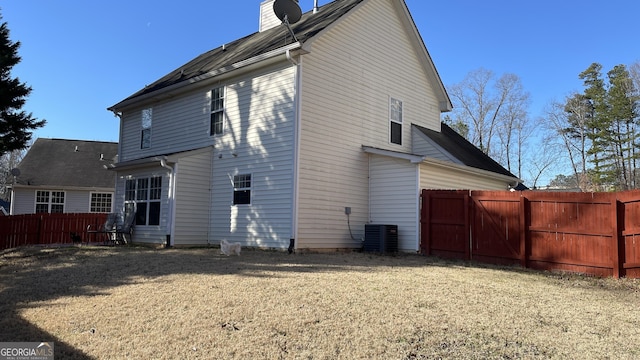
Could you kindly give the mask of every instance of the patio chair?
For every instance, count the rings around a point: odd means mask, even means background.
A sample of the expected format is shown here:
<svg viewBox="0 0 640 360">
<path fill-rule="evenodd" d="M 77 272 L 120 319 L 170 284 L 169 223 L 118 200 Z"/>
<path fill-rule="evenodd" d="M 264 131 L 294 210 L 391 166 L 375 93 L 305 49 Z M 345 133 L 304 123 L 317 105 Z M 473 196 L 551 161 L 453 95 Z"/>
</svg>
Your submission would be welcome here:
<svg viewBox="0 0 640 360">
<path fill-rule="evenodd" d="M 136 216 L 135 211 L 130 210 L 125 213 L 122 225 L 121 223 L 116 227 L 114 240 L 116 244 L 120 244 L 122 245 L 127 244 L 131 242 L 135 223 Z M 129 240 L 126 239 L 128 234 Z"/>
<path fill-rule="evenodd" d="M 117 228 L 118 218 L 118 213 L 109 213 L 105 221 L 102 225 L 96 227 L 92 227 L 92 225 L 88 225 L 87 230 L 87 234 L 92 235 L 99 237 L 102 237 L 104 245 L 115 240 L 115 232 Z"/>
</svg>

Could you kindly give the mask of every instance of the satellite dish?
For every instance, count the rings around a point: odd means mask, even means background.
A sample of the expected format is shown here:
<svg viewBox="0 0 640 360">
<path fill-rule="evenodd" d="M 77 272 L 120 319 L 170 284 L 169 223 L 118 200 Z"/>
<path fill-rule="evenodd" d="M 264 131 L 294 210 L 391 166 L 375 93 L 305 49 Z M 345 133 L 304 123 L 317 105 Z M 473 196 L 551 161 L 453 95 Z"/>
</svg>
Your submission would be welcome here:
<svg viewBox="0 0 640 360">
<path fill-rule="evenodd" d="M 296 0 L 276 0 L 273 5 L 274 12 L 277 17 L 282 21 L 288 24 L 295 24 L 301 19 L 302 13 L 301 9 Z"/>
<path fill-rule="evenodd" d="M 14 168 L 10 170 L 11 174 L 16 177 L 20 175 L 21 173 L 19 169 L 18 168 Z"/>
</svg>

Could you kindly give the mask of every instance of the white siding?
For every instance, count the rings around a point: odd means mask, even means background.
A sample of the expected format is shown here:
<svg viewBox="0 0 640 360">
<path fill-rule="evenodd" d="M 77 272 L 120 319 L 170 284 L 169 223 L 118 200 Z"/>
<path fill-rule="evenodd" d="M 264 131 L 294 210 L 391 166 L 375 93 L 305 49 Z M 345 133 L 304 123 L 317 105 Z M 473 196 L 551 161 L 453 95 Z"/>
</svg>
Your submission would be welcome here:
<svg viewBox="0 0 640 360">
<path fill-rule="evenodd" d="M 283 22 L 274 14 L 273 6 L 274 0 L 264 0 L 260 5 L 260 15 L 259 30 L 260 32 L 265 31 L 274 27 L 278 26 Z"/>
<path fill-rule="evenodd" d="M 310 54 L 302 56 L 302 123 L 301 134 L 298 248 L 339 248 L 360 246 L 360 242 L 351 240 L 343 207 L 352 207 L 351 228 L 362 229 L 368 217 L 368 171 L 367 158 L 360 146 L 365 145 L 403 152 L 411 152 L 411 123 L 438 130 L 440 123 L 439 104 L 400 16 L 390 1 L 367 1 L 315 41 Z M 389 144 L 389 96 L 403 101 L 403 146 Z"/>
<path fill-rule="evenodd" d="M 32 189 L 14 188 L 12 192 L 11 206 L 12 208 L 12 215 L 31 214 L 35 212 L 35 190 Z"/>
<path fill-rule="evenodd" d="M 120 142 L 121 153 L 118 158 L 120 162 L 161 154 L 167 154 L 196 149 L 212 145 L 214 140 L 209 134 L 210 110 L 210 99 L 209 88 L 201 88 L 193 92 L 164 102 L 152 104 L 143 108 L 152 107 L 151 147 L 147 149 L 140 149 L 141 133 L 141 108 L 126 111 L 122 117 L 122 134 Z"/>
<path fill-rule="evenodd" d="M 208 245 L 208 237 L 211 200 L 210 187 L 210 178 L 212 162 L 212 148 L 207 148 L 202 152 L 180 158 L 176 166 L 175 209 L 175 219 L 172 243 L 176 245 Z"/>
<path fill-rule="evenodd" d="M 370 221 L 374 224 L 385 224 L 398 225 L 398 251 L 413 252 L 418 251 L 419 241 L 419 234 L 418 230 L 419 214 L 418 165 L 405 160 L 382 156 L 370 155 L 370 194 L 371 210 Z"/>
<path fill-rule="evenodd" d="M 229 123 L 223 136 L 218 138 L 213 158 L 212 193 L 212 207 L 210 237 L 210 243 L 217 244 L 223 239 L 240 242 L 245 245 L 269 248 L 287 248 L 291 236 L 293 192 L 293 155 L 295 110 L 293 105 L 295 77 L 295 68 L 288 63 L 286 67 L 252 75 L 242 80 L 227 85 L 226 110 Z M 240 174 L 252 174 L 251 204 L 233 206 L 232 176 Z"/>
<path fill-rule="evenodd" d="M 508 182 L 486 176 L 482 176 L 476 173 L 471 174 L 465 171 L 432 164 L 422 163 L 420 166 L 420 185 L 421 189 L 447 189 L 454 190 L 458 189 L 483 190 L 508 190 Z"/>
</svg>

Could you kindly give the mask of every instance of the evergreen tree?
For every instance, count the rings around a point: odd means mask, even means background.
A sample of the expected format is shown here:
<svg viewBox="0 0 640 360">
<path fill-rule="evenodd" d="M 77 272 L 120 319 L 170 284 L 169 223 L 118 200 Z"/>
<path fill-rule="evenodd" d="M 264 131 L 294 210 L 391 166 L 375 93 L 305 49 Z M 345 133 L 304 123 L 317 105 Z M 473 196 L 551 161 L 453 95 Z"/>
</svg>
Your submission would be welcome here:
<svg viewBox="0 0 640 360">
<path fill-rule="evenodd" d="M 609 86 L 607 94 L 609 117 L 613 127 L 612 132 L 613 135 L 611 144 L 614 149 L 616 161 L 613 164 L 616 176 L 616 184 L 619 189 L 626 190 L 635 188 L 635 175 L 636 161 L 638 157 L 637 149 L 638 143 L 638 137 L 636 119 L 638 115 L 636 107 L 637 100 L 635 94 L 634 85 L 629 73 L 624 65 L 618 65 L 608 72 Z"/>
<path fill-rule="evenodd" d="M 589 104 L 590 110 L 589 120 L 586 124 L 587 129 L 586 134 L 591 146 L 588 153 L 594 166 L 593 171 L 594 176 L 593 180 L 595 185 L 600 187 L 611 184 L 615 178 L 614 173 L 610 165 L 612 160 L 610 147 L 612 135 L 607 100 L 607 91 L 605 86 L 605 82 L 601 75 L 602 65 L 597 63 L 593 63 L 584 71 L 578 76 L 584 83 L 585 88 L 584 95 Z"/>
<path fill-rule="evenodd" d="M 33 117 L 31 113 L 27 113 L 21 109 L 32 89 L 24 83 L 21 83 L 19 79 L 11 77 L 11 71 L 14 66 L 18 64 L 21 60 L 17 52 L 20 46 L 19 42 L 12 42 L 9 37 L 9 31 L 6 21 L 0 25 L 0 156 L 8 152 L 25 149 L 31 139 L 32 131 L 45 125 L 45 120 L 38 120 Z"/>
</svg>

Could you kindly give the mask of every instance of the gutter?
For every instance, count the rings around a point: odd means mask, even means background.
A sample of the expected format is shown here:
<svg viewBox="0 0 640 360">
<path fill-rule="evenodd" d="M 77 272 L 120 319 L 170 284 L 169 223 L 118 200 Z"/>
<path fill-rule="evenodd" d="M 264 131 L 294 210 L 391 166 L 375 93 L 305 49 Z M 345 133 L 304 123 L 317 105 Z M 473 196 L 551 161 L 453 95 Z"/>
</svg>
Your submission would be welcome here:
<svg viewBox="0 0 640 360">
<path fill-rule="evenodd" d="M 123 108 L 142 102 L 172 97 L 179 93 L 187 87 L 197 84 L 205 85 L 209 81 L 220 81 L 219 77 L 226 75 L 230 77 L 240 70 L 249 70 L 263 62 L 269 60 L 276 60 L 280 56 L 290 57 L 290 52 L 301 48 L 302 43 L 296 42 L 285 46 L 256 56 L 209 72 L 157 90 L 152 92 L 124 100 L 106 109 L 117 115 L 121 112 Z"/>
<path fill-rule="evenodd" d="M 175 239 L 174 234 L 175 212 L 174 210 L 175 206 L 175 178 L 177 171 L 177 164 L 172 165 L 174 166 L 169 166 L 163 157 L 160 161 L 160 166 L 169 170 L 169 179 L 168 194 L 167 196 L 169 204 L 168 205 L 169 212 L 168 216 L 169 220 L 167 226 L 167 236 L 166 240 L 165 247 L 171 247 L 172 239 L 176 240 Z"/>
<path fill-rule="evenodd" d="M 290 63 L 295 67 L 294 92 L 294 131 L 293 158 L 293 189 L 291 211 L 291 233 L 288 251 L 291 255 L 297 247 L 296 242 L 298 232 L 299 184 L 299 178 L 300 174 L 299 167 L 301 128 L 301 119 L 302 107 L 301 98 L 302 74 L 301 67 L 302 57 L 297 61 L 291 56 L 291 52 L 287 49 L 286 56 Z"/>
</svg>

